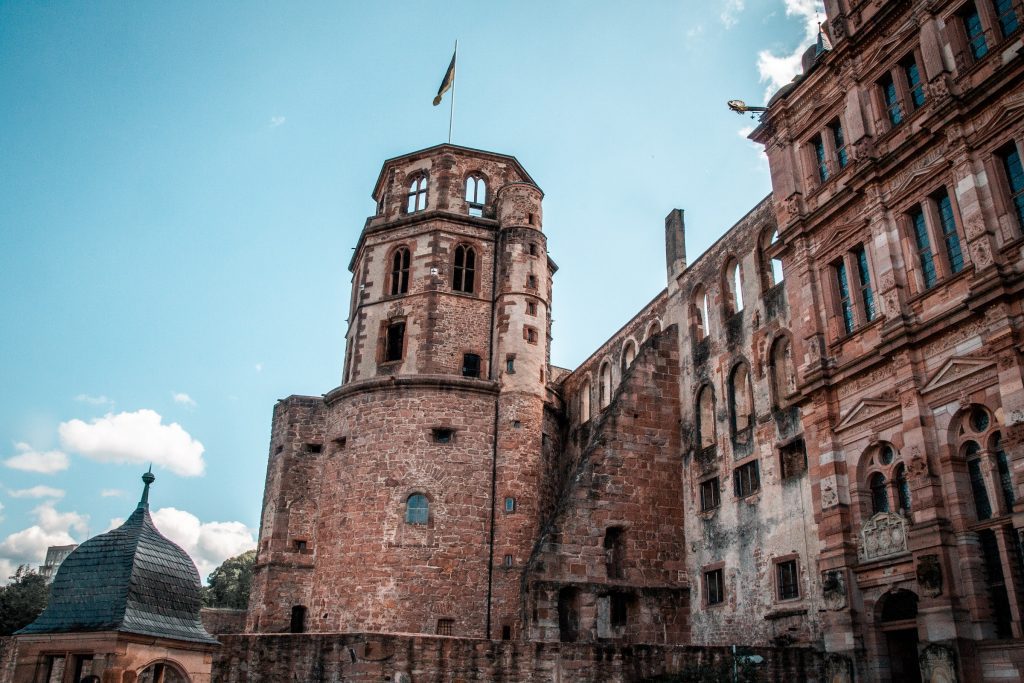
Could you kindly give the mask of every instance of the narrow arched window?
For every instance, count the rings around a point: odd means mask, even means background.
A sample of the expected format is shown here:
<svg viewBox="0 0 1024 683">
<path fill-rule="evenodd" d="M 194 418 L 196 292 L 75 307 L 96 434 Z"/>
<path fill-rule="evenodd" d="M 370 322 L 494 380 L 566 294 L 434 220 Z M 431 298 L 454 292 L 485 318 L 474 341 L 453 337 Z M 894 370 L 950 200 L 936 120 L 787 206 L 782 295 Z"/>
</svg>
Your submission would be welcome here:
<svg viewBox="0 0 1024 683">
<path fill-rule="evenodd" d="M 628 370 L 634 362 L 636 355 L 636 344 L 630 339 L 626 344 L 624 349 L 623 356 L 622 367 L 623 371 Z"/>
<path fill-rule="evenodd" d="M 661 332 L 661 325 L 659 321 L 655 320 L 649 326 L 646 333 L 645 340 L 653 337 Z"/>
<path fill-rule="evenodd" d="M 454 261 L 453 290 L 468 293 L 474 293 L 476 262 L 476 256 L 475 251 L 471 246 L 459 244 L 455 250 Z"/>
<path fill-rule="evenodd" d="M 418 175 L 411 180 L 407 196 L 407 213 L 413 213 L 425 209 L 427 205 L 427 179 L 426 175 Z"/>
<path fill-rule="evenodd" d="M 409 278 L 410 256 L 409 248 L 401 247 L 394 252 L 392 259 L 391 280 L 391 286 L 390 291 L 391 295 L 404 294 L 408 292 Z"/>
<path fill-rule="evenodd" d="M 723 284 L 725 291 L 725 299 L 724 303 L 727 316 L 731 316 L 743 309 L 742 286 L 742 270 L 739 261 L 733 258 L 728 261 L 725 271 Z"/>
<path fill-rule="evenodd" d="M 781 335 L 772 345 L 770 369 L 774 393 L 775 406 L 780 407 L 784 404 L 786 398 L 795 392 L 796 388 L 795 371 L 793 364 L 791 343 L 787 337 Z"/>
<path fill-rule="evenodd" d="M 965 445 L 963 451 L 966 460 L 975 507 L 978 520 L 985 520 L 992 517 L 992 507 L 988 495 L 981 466 L 980 447 L 976 441 L 968 441 Z"/>
<path fill-rule="evenodd" d="M 691 303 L 691 333 L 695 341 L 700 341 L 706 337 L 708 333 L 707 306 L 707 295 L 703 286 L 698 286 L 693 293 Z"/>
<path fill-rule="evenodd" d="M 420 525 L 424 525 L 428 523 L 429 515 L 429 504 L 427 498 L 422 494 L 416 493 L 409 496 L 406 502 L 406 509 L 405 520 L 407 524 Z"/>
<path fill-rule="evenodd" d="M 769 288 L 779 284 L 784 281 L 783 265 L 781 259 L 774 257 L 768 257 L 768 263 L 764 265 L 764 274 L 765 286 Z M 766 234 L 767 239 L 763 240 L 762 253 L 766 255 L 772 253 L 771 249 L 778 241 L 778 231 L 774 230 L 769 236 Z"/>
<path fill-rule="evenodd" d="M 872 510 L 873 514 L 884 512 L 889 512 L 889 501 L 886 476 L 879 472 L 875 472 L 869 479 L 869 487 L 871 492 Z"/>
<path fill-rule="evenodd" d="M 991 450 L 995 452 L 1002 494 L 1007 513 L 1012 513 L 1015 500 L 1015 494 L 1012 477 L 1007 456 L 1002 446 L 1000 433 L 996 432 L 992 438 Z"/>
<path fill-rule="evenodd" d="M 601 368 L 599 376 L 599 406 L 602 410 L 609 405 L 611 396 L 611 369 L 610 364 L 606 362 Z"/>
<path fill-rule="evenodd" d="M 606 574 L 609 579 L 621 579 L 625 577 L 624 567 L 625 553 L 624 529 L 620 527 L 609 527 L 606 531 L 603 543 L 603 547 L 605 554 Z"/>
<path fill-rule="evenodd" d="M 745 362 L 740 362 L 733 370 L 730 383 L 730 413 L 732 417 L 733 436 L 741 435 L 752 428 L 753 410 L 753 400 L 748 367 Z"/>
<path fill-rule="evenodd" d="M 704 385 L 698 394 L 696 419 L 700 450 L 715 445 L 716 439 L 714 409 L 714 394 L 711 385 Z"/>
<path fill-rule="evenodd" d="M 478 175 L 472 175 L 467 178 L 466 185 L 466 193 L 465 197 L 468 207 L 468 211 L 469 215 L 479 217 L 483 215 L 483 210 L 486 199 L 487 188 L 485 179 Z"/>
<path fill-rule="evenodd" d="M 896 491 L 899 509 L 905 512 L 910 512 L 911 508 L 911 494 L 908 480 L 906 474 L 906 469 L 901 462 L 894 470 L 894 487 Z"/>
<path fill-rule="evenodd" d="M 591 385 L 589 381 L 584 382 L 580 389 L 579 402 L 579 420 L 580 424 L 583 424 L 590 420 L 591 414 L 591 399 L 590 395 L 591 391 Z"/>
</svg>

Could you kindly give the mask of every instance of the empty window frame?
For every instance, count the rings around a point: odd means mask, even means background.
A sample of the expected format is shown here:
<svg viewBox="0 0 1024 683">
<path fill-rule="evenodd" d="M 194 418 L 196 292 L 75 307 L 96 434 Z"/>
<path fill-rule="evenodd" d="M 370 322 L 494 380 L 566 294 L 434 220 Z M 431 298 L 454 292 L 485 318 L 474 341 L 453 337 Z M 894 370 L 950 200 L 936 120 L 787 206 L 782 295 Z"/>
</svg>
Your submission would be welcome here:
<svg viewBox="0 0 1024 683">
<path fill-rule="evenodd" d="M 424 210 L 427 206 L 427 187 L 428 189 L 427 177 L 424 173 L 419 175 L 414 176 L 410 182 L 407 195 L 406 213 L 412 213 Z"/>
<path fill-rule="evenodd" d="M 532 301 L 526 303 L 526 314 L 532 316 L 537 315 L 537 303 Z"/>
<path fill-rule="evenodd" d="M 599 408 L 604 410 L 609 404 L 611 399 L 612 387 L 611 365 L 606 361 L 602 366 L 599 373 Z"/>
<path fill-rule="evenodd" d="M 531 326 L 524 326 L 524 338 L 528 343 L 533 344 L 538 344 L 538 333 L 537 329 Z"/>
<path fill-rule="evenodd" d="M 415 493 L 407 497 L 405 515 L 405 523 L 412 525 L 427 525 L 429 518 L 429 502 L 425 495 L 419 493 Z"/>
<path fill-rule="evenodd" d="M 1024 167 L 1022 163 L 1021 156 L 1016 144 L 1011 143 L 1000 150 L 997 155 L 1006 180 L 1006 189 L 1008 189 L 1010 207 L 1016 219 L 1019 229 L 1024 229 Z"/>
<path fill-rule="evenodd" d="M 383 362 L 392 362 L 399 361 L 403 359 L 406 321 L 396 321 L 386 325 L 384 337 Z"/>
<path fill-rule="evenodd" d="M 787 398 L 796 392 L 796 382 L 795 369 L 792 356 L 792 344 L 787 336 L 781 335 L 774 341 L 771 348 L 769 369 L 775 407 L 782 407 L 785 403 Z"/>
<path fill-rule="evenodd" d="M 487 188 L 485 179 L 479 175 L 475 174 L 469 176 L 466 181 L 466 193 L 465 197 L 468 208 L 468 212 L 470 216 L 479 217 L 483 216 L 483 211 L 486 200 Z"/>
<path fill-rule="evenodd" d="M 392 258 L 390 293 L 392 296 L 407 293 L 409 286 L 410 252 L 407 247 L 400 247 L 394 251 Z"/>
<path fill-rule="evenodd" d="M 610 579 L 625 579 L 625 530 L 621 527 L 609 527 L 604 535 L 603 547 L 605 556 L 606 576 Z"/>
<path fill-rule="evenodd" d="M 796 559 L 781 561 L 776 563 L 777 596 L 779 600 L 791 600 L 800 598 L 799 583 L 799 573 Z"/>
<path fill-rule="evenodd" d="M 709 331 L 708 322 L 708 300 L 706 291 L 702 285 L 698 285 L 694 290 L 691 300 L 691 331 L 694 341 L 702 341 L 707 335 Z"/>
<path fill-rule="evenodd" d="M 763 289 L 767 290 L 783 282 L 784 278 L 783 265 L 774 248 L 778 243 L 778 230 L 773 228 L 770 232 L 766 230 L 762 235 L 761 239 L 760 260 L 762 268 L 762 281 Z"/>
<path fill-rule="evenodd" d="M 880 472 L 875 472 L 869 476 L 868 485 L 871 496 L 871 502 L 872 514 L 877 514 L 883 512 L 890 512 L 887 478 Z"/>
<path fill-rule="evenodd" d="M 625 627 L 628 623 L 628 611 L 629 595 L 622 593 L 613 593 L 609 596 L 610 602 L 610 625 L 614 628 L 618 628 Z"/>
<path fill-rule="evenodd" d="M 289 630 L 290 633 L 304 633 L 306 630 L 306 625 L 307 607 L 300 605 L 292 606 Z"/>
<path fill-rule="evenodd" d="M 432 438 L 435 443 L 440 443 L 445 444 L 450 443 L 454 440 L 455 430 L 451 428 L 440 427 L 432 429 Z"/>
<path fill-rule="evenodd" d="M 757 460 L 753 460 L 738 467 L 734 470 L 734 490 L 737 498 L 743 498 L 758 492 L 760 490 L 759 465 Z"/>
<path fill-rule="evenodd" d="M 714 605 L 724 603 L 724 591 L 723 570 L 720 568 L 703 572 L 704 601 L 706 605 Z"/>
<path fill-rule="evenodd" d="M 700 450 L 714 446 L 716 442 L 715 403 L 713 388 L 709 385 L 704 385 L 698 392 L 696 404 L 696 431 L 698 438 L 698 446 Z"/>
<path fill-rule="evenodd" d="M 741 265 L 737 259 L 732 258 L 728 260 L 724 273 L 723 280 L 723 289 L 725 293 L 724 303 L 727 318 L 743 309 L 742 284 L 742 269 Z"/>
<path fill-rule="evenodd" d="M 481 358 L 479 355 L 472 353 L 467 353 L 463 355 L 462 369 L 461 373 L 463 377 L 479 378 L 481 373 Z"/>
<path fill-rule="evenodd" d="M 591 419 L 591 385 L 589 380 L 581 385 L 579 395 L 579 421 L 581 425 L 587 422 Z"/>
<path fill-rule="evenodd" d="M 721 503 L 720 494 L 720 481 L 718 477 L 715 477 L 700 483 L 700 499 L 701 511 L 707 511 L 715 509 L 719 507 Z"/>
<path fill-rule="evenodd" d="M 788 479 L 803 475 L 807 470 L 807 463 L 806 446 L 803 438 L 799 438 L 779 448 L 780 462 L 780 473 L 782 479 Z"/>
<path fill-rule="evenodd" d="M 466 293 L 474 293 L 476 265 L 476 253 L 474 248 L 468 245 L 461 244 L 456 246 L 454 257 L 453 290 Z"/>
<path fill-rule="evenodd" d="M 632 340 L 628 340 L 625 344 L 622 359 L 622 368 L 623 372 L 629 369 L 633 363 L 636 357 L 636 345 Z"/>
<path fill-rule="evenodd" d="M 752 428 L 754 412 L 754 408 L 749 369 L 745 362 L 740 362 L 733 369 L 730 379 L 730 409 L 732 433 L 735 437 L 747 432 Z"/>
</svg>

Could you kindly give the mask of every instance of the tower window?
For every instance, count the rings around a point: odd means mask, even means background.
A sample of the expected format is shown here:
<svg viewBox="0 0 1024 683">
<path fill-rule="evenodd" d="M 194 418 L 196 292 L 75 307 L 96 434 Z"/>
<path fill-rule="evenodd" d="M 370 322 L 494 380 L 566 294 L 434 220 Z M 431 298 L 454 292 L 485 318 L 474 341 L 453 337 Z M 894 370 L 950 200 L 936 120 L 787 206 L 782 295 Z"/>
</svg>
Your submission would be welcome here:
<svg viewBox="0 0 1024 683">
<path fill-rule="evenodd" d="M 305 443 L 305 449 L 306 453 L 315 455 L 322 453 L 322 444 L 318 443 Z"/>
<path fill-rule="evenodd" d="M 414 213 L 425 209 L 427 205 L 427 176 L 422 174 L 413 178 L 409 186 L 407 197 L 407 205 L 406 209 L 407 213 Z"/>
<path fill-rule="evenodd" d="M 515 374 L 515 354 L 509 354 L 506 358 L 506 372 L 510 374 Z"/>
<path fill-rule="evenodd" d="M 537 306 L 536 302 L 527 302 L 526 307 L 526 311 L 527 315 L 535 316 L 537 313 Z"/>
<path fill-rule="evenodd" d="M 723 570 L 720 568 L 704 572 L 704 596 L 706 605 L 713 605 L 722 603 L 724 600 L 724 591 Z"/>
<path fill-rule="evenodd" d="M 401 247 L 395 251 L 392 259 L 391 282 L 391 286 L 390 291 L 391 295 L 404 294 L 408 292 L 409 278 L 410 256 L 409 248 Z"/>
<path fill-rule="evenodd" d="M 442 443 L 446 444 L 452 442 L 454 438 L 454 430 L 450 428 L 435 428 L 432 430 L 433 440 L 436 443 Z"/>
<path fill-rule="evenodd" d="M 454 264 L 453 290 L 466 293 L 473 293 L 474 289 L 476 262 L 475 250 L 471 246 L 459 244 L 455 249 Z"/>
<path fill-rule="evenodd" d="M 465 198 L 468 205 L 468 212 L 470 216 L 481 217 L 486 199 L 487 188 L 485 179 L 478 175 L 472 175 L 467 178 L 466 185 L 466 194 Z"/>
<path fill-rule="evenodd" d="M 700 494 L 701 510 L 706 511 L 714 509 L 720 506 L 720 497 L 719 478 L 715 477 L 711 479 L 700 483 Z"/>
<path fill-rule="evenodd" d="M 778 595 L 778 600 L 788 600 L 800 598 L 799 592 L 798 569 L 796 560 L 788 560 L 776 564 Z"/>
<path fill-rule="evenodd" d="M 454 619 L 437 619 L 437 634 L 442 635 L 451 636 L 453 633 L 454 623 Z"/>
<path fill-rule="evenodd" d="M 405 520 L 407 524 L 416 525 L 427 525 L 429 517 L 429 504 L 427 498 L 423 494 L 417 493 L 409 496 L 406 503 L 406 511 Z"/>
<path fill-rule="evenodd" d="M 291 612 L 290 626 L 289 631 L 292 633 L 304 633 L 306 629 L 306 619 L 307 609 L 305 606 L 297 605 L 292 607 Z"/>
<path fill-rule="evenodd" d="M 509 568 L 513 567 L 514 561 L 514 557 L 510 554 L 505 554 L 503 564 L 505 568 Z"/>
<path fill-rule="evenodd" d="M 506 497 L 504 503 L 504 509 L 506 513 L 511 513 L 515 511 L 516 507 L 516 502 L 514 497 Z"/>
<path fill-rule="evenodd" d="M 464 377 L 479 378 L 481 370 L 481 359 L 479 355 L 471 353 L 468 353 L 463 355 L 462 374 Z"/>
<path fill-rule="evenodd" d="M 524 329 L 524 336 L 528 343 L 532 344 L 536 344 L 538 341 L 538 334 L 536 329 L 527 325 Z"/>
<path fill-rule="evenodd" d="M 536 244 L 531 242 L 528 247 L 530 256 L 536 256 L 538 252 L 538 249 Z"/>
<path fill-rule="evenodd" d="M 531 274 L 527 278 L 527 288 L 536 289 L 537 287 L 537 281 L 536 276 Z"/>
<path fill-rule="evenodd" d="M 384 362 L 390 362 L 402 360 L 404 349 L 405 325 L 404 321 L 390 323 L 386 329 Z"/>
</svg>

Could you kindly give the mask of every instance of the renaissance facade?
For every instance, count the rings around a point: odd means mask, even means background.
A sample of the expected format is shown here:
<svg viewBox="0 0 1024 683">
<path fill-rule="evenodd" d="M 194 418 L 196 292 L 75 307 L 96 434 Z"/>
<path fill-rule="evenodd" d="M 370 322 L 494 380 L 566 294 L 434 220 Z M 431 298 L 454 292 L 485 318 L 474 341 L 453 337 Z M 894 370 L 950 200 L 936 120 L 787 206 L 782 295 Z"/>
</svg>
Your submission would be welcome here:
<svg viewBox="0 0 1024 683">
<path fill-rule="evenodd" d="M 352 291 L 342 385 L 321 397 L 290 396 L 275 407 L 255 577 L 247 624 L 248 633 L 411 633 L 512 642 L 723 646 L 736 644 L 820 652 L 822 676 L 836 681 L 1011 680 L 1024 674 L 1024 379 L 1021 290 L 1024 285 L 1024 73 L 1021 38 L 1024 9 L 1017 1 L 937 2 L 829 0 L 822 40 L 803 57 L 803 73 L 773 97 L 751 138 L 766 147 L 773 191 L 693 263 L 686 258 L 683 212 L 666 217 L 666 288 L 573 371 L 550 365 L 553 263 L 546 251 L 541 190 L 514 157 L 443 144 L 386 161 L 373 191 L 377 212 L 366 221 L 351 261 Z"/>
</svg>

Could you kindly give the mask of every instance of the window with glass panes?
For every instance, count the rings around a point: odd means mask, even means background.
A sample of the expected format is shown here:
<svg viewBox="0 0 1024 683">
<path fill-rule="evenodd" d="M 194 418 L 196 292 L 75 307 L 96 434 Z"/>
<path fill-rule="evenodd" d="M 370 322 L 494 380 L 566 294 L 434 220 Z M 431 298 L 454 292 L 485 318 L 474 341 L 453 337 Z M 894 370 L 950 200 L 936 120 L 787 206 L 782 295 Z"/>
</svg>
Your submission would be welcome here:
<svg viewBox="0 0 1024 683">
<path fill-rule="evenodd" d="M 931 247 L 924 212 L 922 206 L 917 206 L 910 212 L 910 219 L 914 234 L 914 238 L 922 273 L 922 278 L 925 288 L 931 288 L 937 280 L 934 258 Z"/>
<path fill-rule="evenodd" d="M 925 104 L 925 96 L 924 87 L 921 79 L 919 67 L 913 57 L 905 59 L 902 65 L 907 84 L 911 105 L 911 110 L 915 110 Z"/>
<path fill-rule="evenodd" d="M 853 255 L 856 261 L 859 279 L 865 321 L 871 321 L 875 319 L 876 315 L 876 310 L 865 248 L 862 245 L 853 250 Z"/>
<path fill-rule="evenodd" d="M 1018 18 L 1013 6 L 1013 0 L 995 0 L 994 6 L 996 11 L 998 22 L 1002 33 L 1004 37 L 1008 36 L 1019 28 Z"/>
<path fill-rule="evenodd" d="M 986 55 L 988 51 L 988 47 L 980 15 L 976 7 L 973 3 L 969 3 L 961 10 L 960 15 L 971 54 L 975 60 L 980 59 Z"/>
<path fill-rule="evenodd" d="M 826 152 L 823 137 L 819 135 L 812 139 L 812 143 L 819 180 L 823 182 L 827 180 L 829 175 L 828 167 L 826 159 Z"/>
<path fill-rule="evenodd" d="M 976 442 L 971 441 L 966 444 L 965 455 L 967 461 L 969 477 L 978 520 L 985 520 L 992 517 L 992 508 L 984 481 L 984 477 L 981 467 L 980 448 Z"/>
<path fill-rule="evenodd" d="M 964 264 L 962 252 L 951 200 L 947 191 L 943 189 L 933 196 L 939 216 L 942 232 L 942 236 L 951 274 L 959 273 L 963 268 Z"/>
<path fill-rule="evenodd" d="M 1024 229 L 1024 168 L 1022 164 L 1020 154 L 1015 145 L 1009 145 L 1000 155 L 1010 190 L 1011 202 L 1019 223 Z"/>
<path fill-rule="evenodd" d="M 881 90 L 889 122 L 893 127 L 898 125 L 903 121 L 903 116 L 895 81 L 891 74 L 886 74 L 878 83 Z"/>
<path fill-rule="evenodd" d="M 798 568 L 796 560 L 788 560 L 776 564 L 778 594 L 779 600 L 789 600 L 799 598 Z"/>
<path fill-rule="evenodd" d="M 757 492 L 760 488 L 758 461 L 754 460 L 738 467 L 734 471 L 734 489 L 736 497 L 742 498 Z"/>
<path fill-rule="evenodd" d="M 721 604 L 724 600 L 724 594 L 723 569 L 716 569 L 710 571 L 704 572 L 704 584 L 705 600 L 706 604 L 710 605 Z"/>
<path fill-rule="evenodd" d="M 700 484 L 701 511 L 705 511 L 717 508 L 720 504 L 719 478 L 715 477 Z"/>
<path fill-rule="evenodd" d="M 839 120 L 835 120 L 829 127 L 832 133 L 834 143 L 837 162 L 840 169 L 847 167 L 849 159 L 846 147 L 843 129 Z"/>
<path fill-rule="evenodd" d="M 847 273 L 845 263 L 840 259 L 834 266 L 838 289 L 840 308 L 845 332 L 848 333 L 852 332 L 854 328 L 854 318 Z"/>
</svg>

